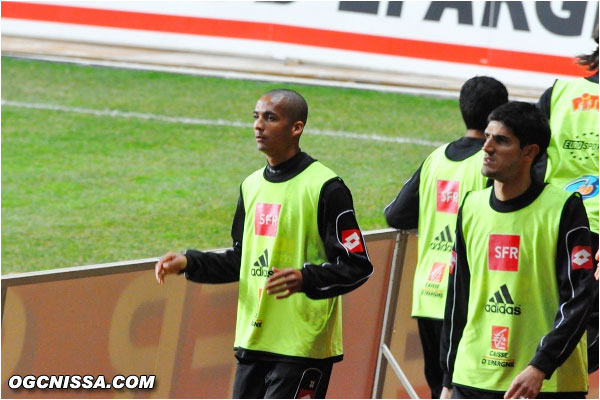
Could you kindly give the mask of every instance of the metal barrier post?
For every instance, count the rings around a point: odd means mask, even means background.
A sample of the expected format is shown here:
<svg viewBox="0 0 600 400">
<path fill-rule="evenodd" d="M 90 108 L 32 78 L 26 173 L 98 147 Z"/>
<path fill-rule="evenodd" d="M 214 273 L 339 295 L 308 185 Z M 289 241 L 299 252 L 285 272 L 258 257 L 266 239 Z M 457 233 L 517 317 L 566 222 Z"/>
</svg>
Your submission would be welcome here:
<svg viewBox="0 0 600 400">
<path fill-rule="evenodd" d="M 385 379 L 385 372 L 389 363 L 405 388 L 412 398 L 418 398 L 417 394 L 397 363 L 389 349 L 390 344 L 393 331 L 394 322 L 398 300 L 398 295 L 408 239 L 408 232 L 398 231 L 389 280 L 380 345 L 379 350 L 372 398 L 381 398 Z"/>
</svg>

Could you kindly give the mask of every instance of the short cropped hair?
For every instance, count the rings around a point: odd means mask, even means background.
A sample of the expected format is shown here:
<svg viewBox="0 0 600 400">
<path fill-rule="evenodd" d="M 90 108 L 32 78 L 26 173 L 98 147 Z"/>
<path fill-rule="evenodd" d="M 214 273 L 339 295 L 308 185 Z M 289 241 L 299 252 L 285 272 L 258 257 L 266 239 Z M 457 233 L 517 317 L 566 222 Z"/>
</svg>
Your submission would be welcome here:
<svg viewBox="0 0 600 400">
<path fill-rule="evenodd" d="M 466 81 L 463 85 L 460 92 L 459 102 L 461 113 L 467 129 L 472 129 L 484 131 L 487 125 L 487 118 L 491 111 L 499 106 L 508 102 L 508 93 L 506 87 L 500 82 L 493 78 L 485 76 L 476 76 Z"/>
<path fill-rule="evenodd" d="M 308 106 L 306 101 L 302 95 L 293 90 L 289 89 L 278 88 L 269 91 L 262 96 L 267 95 L 274 97 L 281 97 L 285 98 L 284 107 L 284 111 L 289 118 L 294 122 L 301 121 L 306 125 L 308 113 Z"/>
<path fill-rule="evenodd" d="M 534 163 L 545 153 L 550 141 L 550 135 L 551 133 L 547 118 L 543 114 L 534 104 L 524 102 L 512 101 L 500 106 L 490 113 L 488 118 L 488 122 L 495 121 L 499 122 L 509 128 L 519 140 L 521 148 L 530 144 L 537 144 L 540 150 L 534 161 Z"/>
</svg>

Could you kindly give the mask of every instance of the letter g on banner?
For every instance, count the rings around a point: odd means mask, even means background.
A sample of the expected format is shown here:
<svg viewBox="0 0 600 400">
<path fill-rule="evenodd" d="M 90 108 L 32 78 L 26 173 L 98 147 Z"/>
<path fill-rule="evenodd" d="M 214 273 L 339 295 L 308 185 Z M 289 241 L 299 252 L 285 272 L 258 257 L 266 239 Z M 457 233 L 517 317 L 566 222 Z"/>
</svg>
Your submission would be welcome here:
<svg viewBox="0 0 600 400">
<path fill-rule="evenodd" d="M 18 288 L 11 288 L 7 290 L 4 308 L 4 313 L 2 322 L 2 376 L 13 376 L 21 359 L 25 343 L 26 335 L 26 328 L 28 315 L 26 307 L 18 293 Z"/>
<path fill-rule="evenodd" d="M 184 279 L 174 279 L 166 280 L 164 285 L 158 288 L 152 274 L 145 273 L 132 280 L 120 295 L 114 310 L 109 333 L 109 352 L 111 364 L 118 373 L 126 375 L 146 374 L 157 376 L 157 386 L 152 392 L 152 397 L 159 398 L 168 398 L 169 396 L 179 336 L 186 289 Z M 158 343 L 151 345 L 141 345 L 134 342 L 132 333 L 144 328 L 137 326 L 140 322 L 135 318 L 136 313 L 146 311 L 153 314 L 159 313 L 162 309 L 162 315 L 152 315 L 160 318 L 162 322 L 158 336 Z M 127 397 L 131 397 L 130 393 L 119 392 Z M 164 307 L 156 307 L 157 303 L 164 303 Z"/>
</svg>

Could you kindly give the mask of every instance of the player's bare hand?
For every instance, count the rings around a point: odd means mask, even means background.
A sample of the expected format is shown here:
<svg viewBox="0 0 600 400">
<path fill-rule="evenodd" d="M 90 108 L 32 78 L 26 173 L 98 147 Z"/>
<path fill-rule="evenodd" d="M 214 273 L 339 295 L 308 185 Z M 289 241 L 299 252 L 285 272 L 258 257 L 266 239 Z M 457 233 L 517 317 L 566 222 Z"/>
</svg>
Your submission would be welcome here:
<svg viewBox="0 0 600 400">
<path fill-rule="evenodd" d="M 274 274 L 268 278 L 265 288 L 268 294 L 275 295 L 275 299 L 281 299 L 289 297 L 291 294 L 301 291 L 303 279 L 301 271 L 293 268 L 279 269 L 274 267 L 273 270 Z"/>
<path fill-rule="evenodd" d="M 545 373 L 532 365 L 529 365 L 514 379 L 504 397 L 505 399 L 514 398 L 534 399 L 538 395 L 545 377 Z"/>
<path fill-rule="evenodd" d="M 164 284 L 164 276 L 170 274 L 175 274 L 179 272 L 185 268 L 187 264 L 187 258 L 183 254 L 179 254 L 170 252 L 162 256 L 158 261 L 155 266 L 155 276 L 159 284 Z"/>
<path fill-rule="evenodd" d="M 596 270 L 594 274 L 595 279 L 598 280 L 599 280 L 600 276 L 600 270 L 599 272 L 600 266 L 599 264 L 598 266 L 598 261 L 600 261 L 600 249 L 596 252 L 595 259 L 597 262 L 597 266 Z"/>
<path fill-rule="evenodd" d="M 440 399 L 451 399 L 452 397 L 452 390 L 451 388 L 443 387 L 442 390 L 440 397 Z"/>
</svg>

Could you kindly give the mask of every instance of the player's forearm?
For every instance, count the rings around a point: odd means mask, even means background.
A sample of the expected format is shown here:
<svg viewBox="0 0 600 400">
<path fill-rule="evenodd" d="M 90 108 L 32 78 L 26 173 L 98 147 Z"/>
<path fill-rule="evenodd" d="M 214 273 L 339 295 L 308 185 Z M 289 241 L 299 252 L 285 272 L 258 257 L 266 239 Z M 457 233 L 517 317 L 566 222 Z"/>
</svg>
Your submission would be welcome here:
<svg viewBox="0 0 600 400">
<path fill-rule="evenodd" d="M 555 369 L 559 367 L 571 354 L 581 339 L 585 331 L 592 308 L 592 303 L 589 291 L 585 284 L 581 285 L 576 284 L 573 290 L 573 296 L 567 299 L 562 298 L 560 306 L 556 313 L 553 325 L 553 329 L 542 338 L 539 343 L 534 356 L 530 364 L 545 372 L 548 379 L 551 376 Z"/>
<path fill-rule="evenodd" d="M 195 250 L 187 250 L 185 254 L 187 261 L 187 266 L 182 272 L 188 280 L 200 283 L 226 283 L 238 281 L 239 279 L 241 260 L 241 246 L 235 246 L 223 253 L 203 252 Z"/>
<path fill-rule="evenodd" d="M 406 182 L 398 195 L 384 210 L 384 215 L 389 226 L 399 229 L 415 229 L 418 227 L 419 205 L 419 192 L 420 176 L 421 166 L 407 182 Z"/>
<path fill-rule="evenodd" d="M 341 258 L 336 264 L 326 263 L 321 265 L 305 264 L 302 269 L 303 285 L 302 290 L 309 298 L 318 299 L 333 297 L 345 294 L 359 287 L 370 277 L 373 272 L 373 268 L 365 252 L 362 256 L 355 255 L 349 260 L 342 261 Z"/>
</svg>

